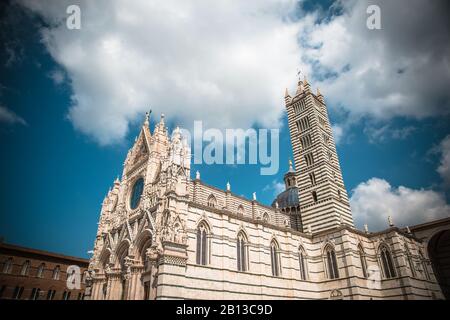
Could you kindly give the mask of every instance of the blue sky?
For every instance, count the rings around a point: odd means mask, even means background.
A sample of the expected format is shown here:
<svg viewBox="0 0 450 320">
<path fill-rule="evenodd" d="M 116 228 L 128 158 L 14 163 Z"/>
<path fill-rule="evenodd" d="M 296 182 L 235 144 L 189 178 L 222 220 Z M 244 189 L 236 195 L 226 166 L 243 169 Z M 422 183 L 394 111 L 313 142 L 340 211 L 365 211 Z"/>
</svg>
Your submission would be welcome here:
<svg viewBox="0 0 450 320">
<path fill-rule="evenodd" d="M 140 107 L 131 113 L 121 113 L 111 118 L 113 108 L 108 110 L 108 90 L 101 86 L 92 89 L 92 82 L 109 76 L 101 74 L 87 82 L 83 68 L 66 62 L 60 50 L 63 43 L 56 41 L 51 45 L 42 40 L 42 27 L 47 24 L 53 11 L 48 5 L 37 9 L 26 0 L 20 5 L 3 5 L 1 14 L 9 17 L 2 22 L 2 46 L 0 50 L 0 129 L 2 178 L 0 184 L 2 199 L 0 203 L 0 234 L 8 242 L 73 255 L 86 257 L 93 244 L 102 200 L 113 181 L 121 172 L 124 159 L 136 136 L 148 105 L 153 109 L 152 128 L 160 113 L 165 113 L 170 129 L 177 125 L 188 126 L 192 119 L 203 119 L 213 127 L 215 119 L 224 116 L 224 122 L 235 123 L 239 126 L 280 127 L 280 172 L 275 176 L 260 176 L 258 165 L 225 166 L 193 166 L 192 172 L 199 170 L 204 182 L 223 188 L 229 180 L 233 192 L 250 198 L 255 191 L 259 201 L 268 204 L 272 202 L 292 154 L 282 102 L 284 85 L 272 89 L 279 92 L 277 111 L 272 111 L 274 105 L 244 105 L 246 110 L 232 107 L 228 110 L 220 105 L 206 106 L 201 104 L 216 101 L 206 92 L 198 91 L 198 99 L 186 96 L 193 118 L 186 119 L 177 100 L 155 101 L 148 97 L 138 101 Z M 301 47 L 295 47 L 301 54 L 298 63 L 315 84 L 322 84 L 330 93 L 325 92 L 330 111 L 331 122 L 336 125 L 339 135 L 338 151 L 345 182 L 349 195 L 354 195 L 352 208 L 358 208 L 357 226 L 365 221 L 376 228 L 380 226 L 378 210 L 383 210 L 367 201 L 381 196 L 392 207 L 394 216 L 401 211 L 397 220 L 414 223 L 448 215 L 448 191 L 447 182 L 445 138 L 449 135 L 448 92 L 433 91 L 433 96 L 441 94 L 441 98 L 425 106 L 418 103 L 414 110 L 405 109 L 400 101 L 397 106 L 389 100 L 377 100 L 382 104 L 387 101 L 382 116 L 373 110 L 372 97 L 367 96 L 367 107 L 364 99 L 348 99 L 355 87 L 355 96 L 363 89 L 356 89 L 358 83 L 322 81 L 324 69 L 328 68 L 326 55 L 314 55 L 318 61 L 308 64 Z M 80 114 L 73 97 L 88 96 L 93 103 L 105 100 L 105 105 L 86 115 Z M 295 10 L 302 25 L 296 27 L 305 28 L 303 18 L 314 13 L 320 18 L 317 5 L 309 1 Z M 286 63 L 283 68 L 290 71 L 285 83 L 292 91 L 295 86 L 296 68 Z M 230 82 L 242 76 L 238 73 L 224 74 L 220 81 Z M 235 99 L 249 100 L 245 93 L 236 94 L 240 89 L 230 86 Z M 263 86 L 246 83 L 255 98 Z M 269 75 L 279 75 L 268 67 L 261 81 L 270 82 Z M 320 7 L 326 13 L 332 1 L 324 1 Z M 342 98 L 336 93 L 344 86 L 348 91 Z M 205 114 L 199 111 L 203 107 L 218 108 Z M 107 128 L 99 132 L 104 119 L 108 119 Z M 374 86 L 380 84 L 379 74 L 374 80 Z M 429 91 L 414 94 L 428 97 Z M 185 81 L 183 70 L 180 69 L 179 77 Z M 241 71 L 244 78 L 252 69 Z M 217 75 L 201 74 L 202 79 Z M 176 82 L 173 86 L 175 96 L 178 89 Z M 383 41 L 383 35 L 377 35 L 377 41 Z M 432 212 L 425 212 L 422 208 L 433 208 Z M 197 73 L 190 68 L 190 77 Z M 267 111 L 267 120 L 260 115 Z M 399 92 L 404 89 L 392 84 Z M 415 83 L 411 83 L 411 91 L 415 90 Z M 316 32 L 325 31 L 329 24 Z M 264 45 L 255 40 L 255 46 Z M 320 69 L 311 67 L 320 63 Z M 436 82 L 443 80 L 436 75 Z M 384 95 L 380 86 L 378 93 Z M 122 131 L 124 121 L 127 129 Z M 26 12 L 23 7 L 32 8 Z M 84 38 L 81 34 L 72 36 Z"/>
</svg>

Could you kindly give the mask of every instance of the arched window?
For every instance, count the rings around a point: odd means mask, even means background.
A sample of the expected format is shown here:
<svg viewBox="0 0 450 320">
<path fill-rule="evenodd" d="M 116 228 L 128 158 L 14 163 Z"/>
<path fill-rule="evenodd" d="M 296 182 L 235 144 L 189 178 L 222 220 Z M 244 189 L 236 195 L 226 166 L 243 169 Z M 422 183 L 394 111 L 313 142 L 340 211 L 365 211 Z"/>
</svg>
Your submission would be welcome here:
<svg viewBox="0 0 450 320">
<path fill-rule="evenodd" d="M 266 211 L 263 215 L 263 221 L 267 223 L 271 222 L 270 221 L 270 218 L 267 212 Z"/>
<path fill-rule="evenodd" d="M 136 209 L 138 206 L 139 205 L 142 193 L 143 192 L 144 182 L 143 178 L 140 178 L 134 183 L 130 199 L 130 208 L 132 209 Z"/>
<path fill-rule="evenodd" d="M 430 275 L 428 269 L 428 265 L 427 261 L 424 256 L 422 252 L 423 251 L 419 251 L 419 254 L 423 270 L 424 270 L 425 278 L 428 280 L 430 280 Z"/>
<path fill-rule="evenodd" d="M 43 276 L 43 274 L 45 270 L 45 264 L 43 263 L 41 263 L 37 271 L 36 277 L 37 276 L 38 278 L 42 278 Z"/>
<path fill-rule="evenodd" d="M 238 215 L 244 215 L 244 207 L 241 205 L 240 204 L 237 210 Z"/>
<path fill-rule="evenodd" d="M 394 265 L 391 254 L 387 246 L 383 244 L 383 245 L 380 246 L 379 253 L 380 258 L 384 277 L 388 279 L 391 278 L 396 277 L 396 274 Z"/>
<path fill-rule="evenodd" d="M 241 231 L 238 235 L 237 240 L 237 270 L 240 271 L 244 272 L 248 270 L 248 252 L 247 239 L 244 233 L 242 232 Z"/>
<path fill-rule="evenodd" d="M 307 259 L 306 254 L 303 248 L 301 246 L 299 249 L 299 263 L 300 279 L 303 280 L 307 280 Z"/>
<path fill-rule="evenodd" d="M 411 274 L 412 277 L 416 277 L 416 274 L 412 257 L 410 252 L 407 246 L 405 244 L 405 250 L 406 258 L 408 262 L 408 264 Z"/>
<path fill-rule="evenodd" d="M 202 223 L 198 226 L 197 231 L 197 249 L 196 258 L 197 264 L 203 265 L 207 265 L 208 263 L 208 229 L 205 223 Z"/>
<path fill-rule="evenodd" d="M 363 277 L 366 278 L 368 277 L 367 268 L 366 256 L 362 246 L 363 245 L 359 244 L 358 249 L 360 261 Z"/>
<path fill-rule="evenodd" d="M 59 265 L 55 267 L 53 271 L 52 279 L 55 280 L 59 280 L 60 276 L 60 267 Z"/>
<path fill-rule="evenodd" d="M 207 203 L 208 207 L 210 207 L 215 208 L 217 205 L 217 201 L 214 195 L 210 195 L 208 198 Z"/>
<path fill-rule="evenodd" d="M 325 249 L 325 257 L 326 263 L 325 261 L 327 273 L 327 275 L 329 279 L 335 279 L 339 278 L 339 271 L 337 263 L 336 255 L 334 249 L 331 245 L 328 245 Z"/>
<path fill-rule="evenodd" d="M 280 258 L 279 247 L 276 241 L 273 240 L 271 243 L 270 248 L 271 259 L 272 273 L 273 276 L 280 276 L 281 272 Z"/>
<path fill-rule="evenodd" d="M 12 268 L 13 258 L 9 257 L 11 258 L 6 259 L 4 263 L 2 272 L 6 274 L 12 273 L 11 272 Z"/>
<path fill-rule="evenodd" d="M 314 203 L 317 203 L 318 201 L 318 196 L 316 191 L 312 191 L 312 196 Z"/>
<path fill-rule="evenodd" d="M 30 262 L 29 260 L 26 260 L 22 266 L 22 268 L 20 274 L 20 275 L 25 276 L 27 276 L 29 274 Z"/>
</svg>

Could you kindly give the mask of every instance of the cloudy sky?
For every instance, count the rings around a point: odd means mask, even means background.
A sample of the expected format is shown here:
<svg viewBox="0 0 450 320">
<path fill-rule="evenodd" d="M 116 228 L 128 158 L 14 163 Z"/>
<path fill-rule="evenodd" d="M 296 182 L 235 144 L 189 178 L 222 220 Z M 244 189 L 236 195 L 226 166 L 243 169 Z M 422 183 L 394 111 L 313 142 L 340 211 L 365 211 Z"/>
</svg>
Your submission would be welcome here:
<svg viewBox="0 0 450 320">
<path fill-rule="evenodd" d="M 325 95 L 329 110 L 347 189 L 350 195 L 356 225 L 361 228 L 366 222 L 373 231 L 386 228 L 389 214 L 397 225 L 409 225 L 449 216 L 450 160 L 450 26 L 449 1 L 396 0 L 300 1 L 282 0 L 214 1 L 214 7 L 208 1 L 47 1 L 17 0 L 1 4 L 0 136 L 3 150 L 0 162 L 4 171 L 0 186 L 3 195 L 0 233 L 9 241 L 83 256 L 92 245 L 101 202 L 111 182 L 120 173 L 123 160 L 136 135 L 144 113 L 152 108 L 155 123 L 163 112 L 171 126 L 192 127 L 194 120 L 202 120 L 207 128 L 280 128 L 281 168 L 277 176 L 261 177 L 257 166 L 197 166 L 206 182 L 223 188 L 229 179 L 234 192 L 249 197 L 256 191 L 260 201 L 269 204 L 282 187 L 282 176 L 291 153 L 283 102 L 285 87 L 294 92 L 298 69 Z M 81 30 L 69 30 L 66 26 L 66 7 L 77 3 L 81 9 Z M 376 3 L 381 9 L 381 30 L 369 30 L 366 25 L 367 7 Z"/>
</svg>

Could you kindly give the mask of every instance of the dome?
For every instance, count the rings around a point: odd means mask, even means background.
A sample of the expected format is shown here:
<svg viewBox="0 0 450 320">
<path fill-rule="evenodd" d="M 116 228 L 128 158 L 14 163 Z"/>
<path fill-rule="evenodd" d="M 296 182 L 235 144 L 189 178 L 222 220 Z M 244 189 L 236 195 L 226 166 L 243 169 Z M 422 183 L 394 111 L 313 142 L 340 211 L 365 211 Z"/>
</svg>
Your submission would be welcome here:
<svg viewBox="0 0 450 320">
<path fill-rule="evenodd" d="M 272 207 L 275 207 L 275 203 L 278 202 L 278 207 L 281 209 L 300 206 L 299 205 L 299 197 L 298 188 L 296 187 L 291 187 L 279 194 L 272 204 Z"/>
</svg>

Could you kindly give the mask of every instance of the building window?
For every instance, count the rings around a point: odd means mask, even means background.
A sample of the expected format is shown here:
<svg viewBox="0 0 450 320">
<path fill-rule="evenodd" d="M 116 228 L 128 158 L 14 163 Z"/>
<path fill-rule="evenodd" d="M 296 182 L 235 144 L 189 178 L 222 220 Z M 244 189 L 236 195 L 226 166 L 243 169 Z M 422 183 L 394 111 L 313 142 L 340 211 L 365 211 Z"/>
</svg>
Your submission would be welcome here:
<svg viewBox="0 0 450 320">
<path fill-rule="evenodd" d="M 271 261 L 272 271 L 272 275 L 276 277 L 280 276 L 281 274 L 280 256 L 279 247 L 276 241 L 272 241 L 270 247 Z"/>
<path fill-rule="evenodd" d="M 313 155 L 312 153 L 309 153 L 304 156 L 305 160 L 307 166 L 310 166 L 314 164 L 314 160 Z"/>
<path fill-rule="evenodd" d="M 408 264 L 411 274 L 412 277 L 416 277 L 416 274 L 412 257 L 410 252 L 407 246 L 405 244 L 405 250 L 406 258 L 408 262 Z"/>
<path fill-rule="evenodd" d="M 55 290 L 48 290 L 47 295 L 47 300 L 53 300 L 56 292 Z"/>
<path fill-rule="evenodd" d="M 316 183 L 315 173 L 313 172 L 309 174 L 309 178 L 310 178 L 311 185 L 315 185 Z"/>
<path fill-rule="evenodd" d="M 386 245 L 382 245 L 379 250 L 380 250 L 380 256 L 383 272 L 384 277 L 387 279 L 396 277 L 396 274 L 393 260 L 390 252 L 387 246 Z"/>
<path fill-rule="evenodd" d="M 52 279 L 55 280 L 59 280 L 60 276 L 60 267 L 59 265 L 55 267 L 53 271 Z"/>
<path fill-rule="evenodd" d="M 335 252 L 332 246 L 328 245 L 325 250 L 326 268 L 328 275 L 327 275 L 329 279 L 335 279 L 339 278 L 339 273 L 336 256 Z"/>
<path fill-rule="evenodd" d="M 70 300 L 70 298 L 71 292 L 69 291 L 64 291 L 63 294 L 62 299 L 65 300 Z"/>
<path fill-rule="evenodd" d="M 307 280 L 307 260 L 305 252 L 303 248 L 301 246 L 299 249 L 299 263 L 300 279 L 303 280 Z"/>
<path fill-rule="evenodd" d="M 361 245 L 361 243 L 358 247 L 359 257 L 360 257 L 360 261 L 363 277 L 366 278 L 368 277 L 368 274 L 366 258 L 365 253 Z"/>
<path fill-rule="evenodd" d="M 314 203 L 317 203 L 318 202 L 318 198 L 317 193 L 316 191 L 312 191 L 312 196 Z"/>
<path fill-rule="evenodd" d="M 29 274 L 30 262 L 29 260 L 26 260 L 22 266 L 21 272 L 20 275 L 25 276 L 27 276 Z"/>
<path fill-rule="evenodd" d="M 41 263 L 37 271 L 37 275 L 35 275 L 39 278 L 42 278 L 45 270 L 45 264 L 43 263 Z"/>
<path fill-rule="evenodd" d="M 205 223 L 201 223 L 197 229 L 197 253 L 196 258 L 197 264 L 202 265 L 207 265 L 208 263 L 208 228 L 207 228 Z"/>
<path fill-rule="evenodd" d="M 24 287 L 17 287 L 19 286 L 15 287 L 15 289 L 13 293 L 13 297 L 11 298 L 16 299 L 21 299 L 23 291 L 24 291 Z"/>
<path fill-rule="evenodd" d="M 2 272 L 6 274 L 10 274 L 12 269 L 12 264 L 13 260 L 10 256 L 10 258 L 6 259 L 4 263 Z"/>
<path fill-rule="evenodd" d="M 30 300 L 37 300 L 39 299 L 40 291 L 42 291 L 38 288 L 33 288 L 30 296 Z"/>
<path fill-rule="evenodd" d="M 248 254 L 247 239 L 244 233 L 240 232 L 238 235 L 237 240 L 237 270 L 240 271 L 244 272 L 248 270 Z"/>
<path fill-rule="evenodd" d="M 244 209 L 242 205 L 240 205 L 237 210 L 239 216 L 240 215 L 244 215 Z"/>
<path fill-rule="evenodd" d="M 263 215 L 263 221 L 267 223 L 271 222 L 270 221 L 270 217 L 268 213 L 266 211 Z"/>
<path fill-rule="evenodd" d="M 423 270 L 424 270 L 425 278 L 428 280 L 432 279 L 430 277 L 430 275 L 428 269 L 428 265 L 427 261 L 424 256 L 422 252 L 420 250 L 419 252 L 420 258 Z"/>
<path fill-rule="evenodd" d="M 209 207 L 214 208 L 216 208 L 217 204 L 217 201 L 214 195 L 210 195 L 207 201 L 208 208 Z"/>
<path fill-rule="evenodd" d="M 143 192 L 144 182 L 143 178 L 140 178 L 134 183 L 130 199 L 130 208 L 132 209 L 136 209 L 138 206 L 139 205 L 142 193 Z"/>
</svg>

